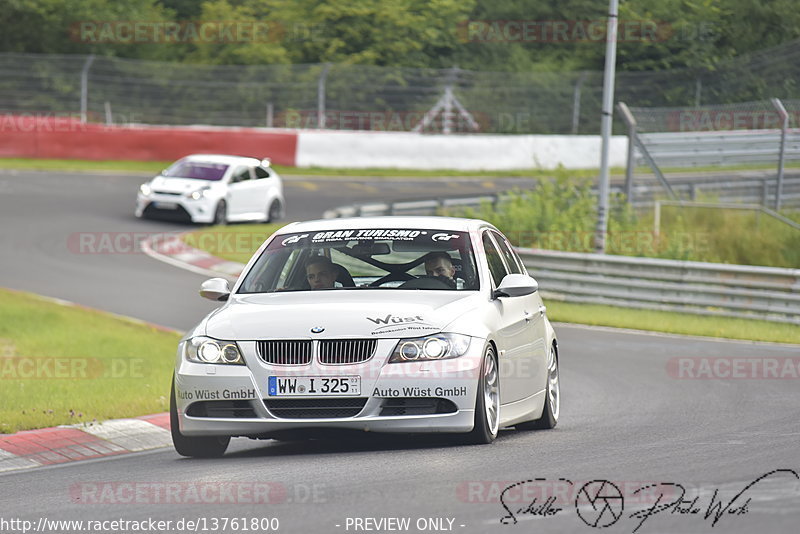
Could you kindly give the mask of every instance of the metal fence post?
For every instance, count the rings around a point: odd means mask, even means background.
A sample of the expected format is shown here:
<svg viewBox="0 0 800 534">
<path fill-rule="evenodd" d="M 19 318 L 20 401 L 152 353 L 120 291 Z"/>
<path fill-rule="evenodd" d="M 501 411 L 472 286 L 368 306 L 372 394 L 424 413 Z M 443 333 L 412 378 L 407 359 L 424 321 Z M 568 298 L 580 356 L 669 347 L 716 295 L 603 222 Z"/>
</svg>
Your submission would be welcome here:
<svg viewBox="0 0 800 534">
<path fill-rule="evenodd" d="M 582 71 L 575 85 L 573 95 L 573 103 L 572 126 L 571 132 L 573 135 L 578 134 L 581 103 L 581 89 L 587 75 L 587 71 Z"/>
<path fill-rule="evenodd" d="M 326 125 L 325 115 L 326 107 L 326 79 L 332 65 L 331 63 L 326 63 L 323 68 L 318 81 L 317 94 L 318 105 L 317 116 L 317 128 L 324 129 Z"/>
<path fill-rule="evenodd" d="M 81 99 L 80 103 L 81 111 L 81 122 L 86 124 L 87 120 L 88 96 L 88 76 L 89 70 L 95 58 L 94 54 L 90 54 L 83 65 L 81 76 Z"/>
<path fill-rule="evenodd" d="M 784 174 L 786 136 L 789 116 L 782 102 L 777 97 L 771 99 L 773 105 L 782 119 L 780 143 L 777 178 L 775 198 L 775 211 L 780 210 L 782 201 L 782 194 Z"/>
<path fill-rule="evenodd" d="M 453 100 L 452 85 L 448 85 L 445 89 L 442 134 L 450 134 L 452 131 Z"/>
<path fill-rule="evenodd" d="M 624 190 L 626 197 L 628 203 L 632 202 L 633 188 L 633 173 L 635 165 L 635 148 L 637 132 L 636 131 L 637 124 L 635 118 L 626 104 L 620 101 L 617 106 L 628 129 L 628 147 L 626 169 L 626 176 Z"/>
<path fill-rule="evenodd" d="M 695 89 L 695 108 L 699 108 L 701 104 L 702 84 L 700 77 L 699 76 L 696 78 Z"/>
</svg>

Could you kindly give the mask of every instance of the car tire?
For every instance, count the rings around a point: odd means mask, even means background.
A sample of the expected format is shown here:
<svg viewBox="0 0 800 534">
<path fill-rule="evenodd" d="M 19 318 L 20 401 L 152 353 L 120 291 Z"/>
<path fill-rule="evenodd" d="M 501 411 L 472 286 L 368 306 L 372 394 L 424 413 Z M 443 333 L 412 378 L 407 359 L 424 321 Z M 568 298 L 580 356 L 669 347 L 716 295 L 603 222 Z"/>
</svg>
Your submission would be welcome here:
<svg viewBox="0 0 800 534">
<path fill-rule="evenodd" d="M 548 355 L 547 370 L 548 368 L 545 402 L 541 417 L 537 419 L 515 425 L 515 428 L 522 430 L 529 430 L 550 429 L 554 428 L 557 424 L 560 413 L 560 395 L 559 372 L 557 349 L 553 344 Z"/>
<path fill-rule="evenodd" d="M 274 223 L 282 217 L 282 205 L 279 200 L 275 199 L 271 203 L 267 211 L 267 216 L 266 223 Z"/>
<path fill-rule="evenodd" d="M 497 436 L 499 428 L 499 415 L 500 405 L 499 376 L 497 360 L 494 347 L 488 344 L 481 363 L 480 376 L 476 397 L 473 430 L 466 436 L 466 442 L 472 444 L 491 444 Z"/>
<path fill-rule="evenodd" d="M 214 216 L 212 223 L 214 225 L 227 225 L 227 208 L 226 204 L 224 200 L 220 200 L 215 209 Z"/>
<path fill-rule="evenodd" d="M 209 458 L 220 457 L 225 453 L 230 441 L 230 436 L 190 437 L 185 436 L 180 433 L 175 395 L 174 376 L 173 378 L 170 399 L 170 429 L 174 448 L 178 454 L 188 457 Z"/>
</svg>

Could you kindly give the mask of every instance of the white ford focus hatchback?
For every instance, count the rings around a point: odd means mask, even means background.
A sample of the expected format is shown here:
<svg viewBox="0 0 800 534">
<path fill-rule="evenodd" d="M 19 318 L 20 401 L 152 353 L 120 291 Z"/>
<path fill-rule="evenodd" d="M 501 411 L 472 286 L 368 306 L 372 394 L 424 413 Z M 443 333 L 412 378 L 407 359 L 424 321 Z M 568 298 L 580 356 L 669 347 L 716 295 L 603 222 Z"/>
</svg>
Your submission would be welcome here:
<svg viewBox="0 0 800 534">
<path fill-rule="evenodd" d="M 136 217 L 152 217 L 203 223 L 224 224 L 228 222 L 257 221 L 273 222 L 283 216 L 285 204 L 281 177 L 269 166 L 269 160 L 235 156 L 197 154 L 188 156 L 177 161 L 159 175 L 141 186 L 138 193 L 135 213 Z"/>
<path fill-rule="evenodd" d="M 537 284 L 504 236 L 485 221 L 438 217 L 377 217 L 323 220 L 289 224 L 270 237 L 254 255 L 232 288 L 221 278 L 205 281 L 199 291 L 204 297 L 225 302 L 179 341 L 170 405 L 173 441 L 178 453 L 188 456 L 217 456 L 224 453 L 231 437 L 277 438 L 335 428 L 380 432 L 434 432 L 459 434 L 470 443 L 491 443 L 501 427 L 552 428 L 557 424 L 560 408 L 557 338 L 547 318 Z"/>
</svg>

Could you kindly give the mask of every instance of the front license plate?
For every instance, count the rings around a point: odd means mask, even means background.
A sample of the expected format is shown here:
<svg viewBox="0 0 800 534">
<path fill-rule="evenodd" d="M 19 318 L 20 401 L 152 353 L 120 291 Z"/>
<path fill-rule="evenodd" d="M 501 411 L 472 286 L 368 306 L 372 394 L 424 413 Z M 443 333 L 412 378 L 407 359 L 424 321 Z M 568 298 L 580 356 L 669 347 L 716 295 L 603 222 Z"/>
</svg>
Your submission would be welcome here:
<svg viewBox="0 0 800 534">
<path fill-rule="evenodd" d="M 177 209 L 177 205 L 176 203 L 164 202 L 154 202 L 155 207 L 159 209 L 165 209 L 172 210 Z"/>
<path fill-rule="evenodd" d="M 305 377 L 285 377 L 269 376 L 268 381 L 268 396 L 335 396 L 339 395 L 350 396 L 360 396 L 360 376 L 326 377 L 319 376 Z"/>
</svg>

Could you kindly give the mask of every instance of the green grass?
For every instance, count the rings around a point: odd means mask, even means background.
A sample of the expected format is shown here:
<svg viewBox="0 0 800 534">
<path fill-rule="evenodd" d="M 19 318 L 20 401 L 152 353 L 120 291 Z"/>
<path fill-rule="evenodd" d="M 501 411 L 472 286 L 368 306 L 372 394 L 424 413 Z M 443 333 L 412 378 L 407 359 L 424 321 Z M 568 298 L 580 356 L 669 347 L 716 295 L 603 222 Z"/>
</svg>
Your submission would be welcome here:
<svg viewBox="0 0 800 534">
<path fill-rule="evenodd" d="M 97 172 L 107 171 L 157 174 L 173 162 L 117 161 L 102 161 L 57 159 L 0 158 L 0 168 L 28 170 L 65 171 L 84 172 L 82 171 Z"/>
<path fill-rule="evenodd" d="M 302 176 L 369 177 L 431 177 L 454 176 L 494 177 L 503 176 L 526 177 L 540 177 L 552 175 L 552 171 L 536 169 L 501 171 L 428 170 L 387 168 L 347 169 L 318 167 L 302 168 L 279 165 L 272 165 L 278 173 L 285 176 L 298 175 Z M 156 174 L 170 165 L 173 161 L 103 161 L 60 159 L 0 158 L 0 168 L 27 170 L 45 170 L 88 171 L 97 172 L 108 171 Z M 587 177 L 595 176 L 598 170 L 572 170 L 576 176 Z M 614 168 L 612 173 L 624 176 L 624 169 Z"/>
<path fill-rule="evenodd" d="M 680 207 L 662 206 L 660 233 L 656 236 L 653 229 L 654 213 L 634 211 L 620 195 L 612 195 L 605 251 L 610 254 L 706 262 L 796 268 L 800 266 L 800 230 L 765 215 L 743 210 L 713 209 L 689 206 Z M 574 252 L 594 252 L 594 236 L 597 217 L 596 199 L 591 192 L 591 180 L 577 179 L 565 171 L 559 171 L 552 179 L 540 180 L 536 190 L 511 192 L 498 210 L 488 202 L 478 208 L 450 209 L 441 213 L 484 219 L 494 224 L 517 246 L 523 247 Z M 782 214 L 791 219 L 800 219 L 800 212 L 784 210 Z M 707 201 L 714 202 L 715 198 L 702 198 Z"/>
<path fill-rule="evenodd" d="M 61 305 L 30 294 L 0 289 L 0 433 L 11 433 L 22 430 L 91 422 L 167 411 L 170 381 L 179 335 L 92 310 Z"/>
<path fill-rule="evenodd" d="M 634 309 L 603 305 L 570 303 L 556 300 L 546 299 L 548 317 L 553 321 L 654 331 L 676 334 L 759 341 L 800 344 L 800 329 L 796 325 L 758 320 L 720 317 L 674 312 Z"/>
<path fill-rule="evenodd" d="M 695 207 L 662 206 L 661 220 L 663 243 L 659 252 L 654 256 L 708 262 L 794 268 L 800 267 L 800 230 L 757 211 Z M 800 212 L 787 210 L 782 214 L 793 220 L 800 220 Z M 651 228 L 651 217 L 643 222 L 642 228 Z"/>
<path fill-rule="evenodd" d="M 307 168 L 287 167 L 275 166 L 279 173 L 287 176 L 296 175 L 326 177 L 324 176 L 347 177 L 390 178 L 394 177 L 411 178 L 464 177 L 486 178 L 507 177 L 524 177 L 537 178 L 550 176 L 556 171 L 539 169 L 505 170 L 429 170 L 386 168 L 347 169 L 315 167 Z M 587 178 L 596 176 L 598 172 L 596 169 L 569 170 L 573 175 Z M 619 168 L 612 168 L 611 173 L 623 178 L 625 169 Z"/>
<path fill-rule="evenodd" d="M 304 176 L 399 177 L 436 177 L 459 176 L 490 177 L 547 177 L 552 175 L 554 171 L 537 169 L 498 171 L 431 170 L 398 169 L 394 168 L 345 169 L 317 167 L 302 168 L 278 165 L 273 165 L 279 174 L 287 176 L 298 175 Z M 27 170 L 63 170 L 79 172 L 84 171 L 100 172 L 107 171 L 156 174 L 170 165 L 173 161 L 104 161 L 60 159 L 0 158 L 0 168 Z M 722 167 L 715 166 L 678 168 L 662 168 L 663 173 L 711 172 L 755 170 L 774 170 L 777 165 L 753 164 L 741 164 Z M 592 178 L 597 176 L 599 169 L 571 170 L 573 176 L 581 178 Z M 609 171 L 613 177 L 622 178 L 625 173 L 625 168 L 613 168 Z M 637 167 L 634 171 L 638 174 L 648 174 L 652 172 L 649 167 Z M 786 168 L 800 168 L 800 162 L 786 162 Z"/>
</svg>

